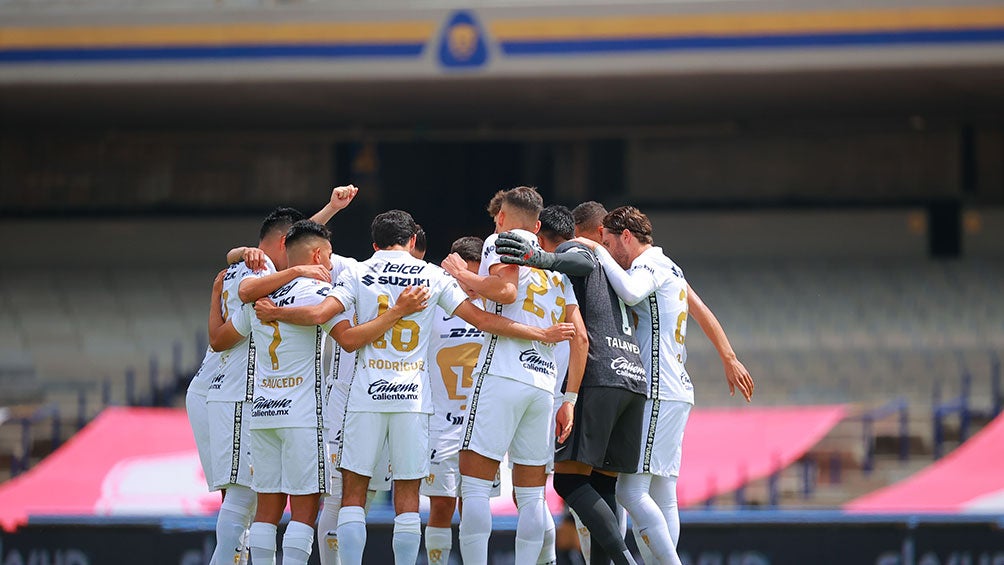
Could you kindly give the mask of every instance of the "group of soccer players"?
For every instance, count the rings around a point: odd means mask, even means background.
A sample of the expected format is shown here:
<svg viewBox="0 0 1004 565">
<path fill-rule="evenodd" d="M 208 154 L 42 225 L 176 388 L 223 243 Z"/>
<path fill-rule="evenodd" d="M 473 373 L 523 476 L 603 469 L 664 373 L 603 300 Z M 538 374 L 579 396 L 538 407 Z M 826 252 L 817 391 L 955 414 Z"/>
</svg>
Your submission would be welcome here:
<svg viewBox="0 0 1004 565">
<path fill-rule="evenodd" d="M 311 552 L 315 521 L 322 565 L 361 563 L 366 541 L 366 510 L 373 491 L 393 487 L 395 563 L 416 563 L 422 538 L 418 495 L 431 497 L 425 544 L 429 563 L 447 563 L 452 549 L 452 517 L 460 499 L 460 551 L 464 564 L 486 564 L 492 523 L 489 498 L 498 494 L 499 464 L 509 458 L 518 512 L 515 563 L 554 563 L 554 523 L 543 496 L 547 473 L 577 521 L 589 563 L 635 563 L 625 544 L 623 507 L 629 514 L 646 563 L 680 563 L 675 550 L 680 528 L 675 496 L 684 428 L 693 402 L 693 386 L 684 368 L 687 318 L 693 315 L 720 353 L 729 387 L 750 401 L 754 382 L 735 354 L 719 322 L 684 279 L 683 272 L 653 243 L 651 222 L 633 206 L 608 212 L 597 202 L 545 208 L 537 190 L 524 186 L 498 192 L 487 206 L 496 230 L 486 241 L 472 235 L 455 241 L 441 268 L 424 261 L 424 233 L 407 212 L 394 210 L 377 215 L 371 226 L 374 254 L 363 262 L 334 254 L 325 224 L 356 197 L 356 187 L 334 188 L 329 203 L 309 220 L 290 208 L 278 208 L 263 223 L 258 247 L 233 249 L 213 288 L 209 320 L 210 349 L 190 386 L 186 404 L 209 487 L 226 491 L 218 519 L 214 564 L 240 562 L 247 547 L 253 564 L 275 564 L 278 523 L 288 500 L 292 517 L 282 538 L 283 564 L 305 564 Z"/>
</svg>

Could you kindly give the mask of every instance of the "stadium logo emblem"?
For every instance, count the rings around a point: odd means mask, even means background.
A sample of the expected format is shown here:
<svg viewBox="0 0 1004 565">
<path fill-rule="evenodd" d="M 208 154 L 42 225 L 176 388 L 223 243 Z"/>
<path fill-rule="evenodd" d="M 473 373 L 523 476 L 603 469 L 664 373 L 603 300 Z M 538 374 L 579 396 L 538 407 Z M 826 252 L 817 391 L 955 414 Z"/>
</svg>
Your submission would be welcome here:
<svg viewBox="0 0 1004 565">
<path fill-rule="evenodd" d="M 487 62 L 488 54 L 484 33 L 471 12 L 459 11 L 452 14 L 443 29 L 440 39 L 438 52 L 440 63 L 446 68 L 467 68 L 483 66 Z"/>
</svg>

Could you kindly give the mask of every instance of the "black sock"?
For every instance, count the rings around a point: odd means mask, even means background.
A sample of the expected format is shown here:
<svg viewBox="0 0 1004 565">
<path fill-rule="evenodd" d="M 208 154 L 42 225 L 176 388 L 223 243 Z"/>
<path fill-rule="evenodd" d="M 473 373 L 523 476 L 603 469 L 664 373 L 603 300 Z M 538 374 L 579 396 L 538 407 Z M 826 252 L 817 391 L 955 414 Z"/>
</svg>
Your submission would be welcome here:
<svg viewBox="0 0 1004 565">
<path fill-rule="evenodd" d="M 617 565 L 636 565 L 628 552 L 624 540 L 621 535 L 615 513 L 607 503 L 590 484 L 589 477 L 582 475 L 555 473 L 553 482 L 556 492 L 562 496 L 568 506 L 574 510 L 589 531 L 593 542 L 591 549 L 590 565 L 601 562 L 596 559 L 604 559 L 604 563 L 611 559 Z"/>
</svg>

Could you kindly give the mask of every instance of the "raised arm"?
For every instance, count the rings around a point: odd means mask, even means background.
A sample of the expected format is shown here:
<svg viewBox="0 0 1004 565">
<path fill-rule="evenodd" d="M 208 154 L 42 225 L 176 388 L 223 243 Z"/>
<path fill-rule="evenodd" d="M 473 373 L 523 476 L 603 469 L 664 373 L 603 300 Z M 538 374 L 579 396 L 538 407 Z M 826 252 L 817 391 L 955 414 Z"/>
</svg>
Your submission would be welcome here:
<svg viewBox="0 0 1004 565">
<path fill-rule="evenodd" d="M 583 378 L 588 352 L 589 343 L 588 336 L 581 314 L 577 306 L 568 304 L 565 309 L 565 318 L 572 323 L 575 329 L 575 334 L 570 341 L 570 352 L 568 370 L 565 388 L 566 392 L 565 400 L 559 408 L 556 418 L 555 434 L 559 442 L 563 443 L 571 432 L 574 421 L 574 403 L 571 399 L 576 398 Z"/>
<path fill-rule="evenodd" d="M 311 306 L 289 307 L 278 307 L 267 297 L 258 299 L 253 306 L 258 319 L 265 323 L 276 321 L 305 326 L 320 325 L 330 320 L 335 316 L 345 311 L 345 307 L 339 299 L 333 296 L 328 296 L 321 303 Z"/>
<path fill-rule="evenodd" d="M 504 232 L 497 237 L 496 250 L 503 263 L 519 265 L 556 271 L 572 276 L 585 276 L 591 273 L 595 268 L 595 263 L 593 259 L 585 254 L 590 252 L 581 248 L 568 250 L 557 253 L 546 252 L 530 245 L 519 236 Z"/>
<path fill-rule="evenodd" d="M 252 303 L 264 297 L 297 278 L 302 276 L 330 283 L 331 279 L 331 272 L 322 265 L 300 265 L 260 277 L 246 277 L 240 282 L 238 294 L 242 303 Z"/>
<path fill-rule="evenodd" d="M 725 374 L 731 395 L 734 396 L 736 387 L 739 387 L 741 393 L 747 402 L 751 401 L 754 388 L 754 383 L 747 369 L 738 359 L 720 323 L 714 314 L 688 284 L 688 305 L 689 313 L 697 322 L 712 343 L 719 354 L 723 363 Z"/>
<path fill-rule="evenodd" d="M 408 286 L 399 296 L 393 305 L 375 318 L 353 327 L 347 320 L 340 322 L 334 326 L 329 334 L 347 351 L 352 352 L 378 339 L 395 326 L 401 319 L 410 314 L 423 310 L 427 307 L 430 291 L 427 287 L 414 287 Z"/>
<path fill-rule="evenodd" d="M 442 263 L 442 267 L 456 279 L 482 297 L 501 304 L 511 304 L 517 299 L 519 267 L 515 265 L 496 264 L 491 266 L 488 276 L 482 276 L 467 270 L 466 263 L 457 253 L 451 253 Z"/>
<path fill-rule="evenodd" d="M 500 336 L 549 343 L 555 343 L 571 339 L 576 332 L 573 324 L 568 322 L 556 324 L 546 328 L 525 325 L 495 314 L 486 312 L 477 307 L 469 301 L 463 301 L 453 313 L 482 331 Z"/>
<path fill-rule="evenodd" d="M 310 218 L 313 221 L 321 224 L 325 224 L 330 221 L 333 216 L 346 207 L 350 203 L 357 193 L 359 189 L 351 185 L 340 186 L 333 189 L 328 203 Z"/>
</svg>

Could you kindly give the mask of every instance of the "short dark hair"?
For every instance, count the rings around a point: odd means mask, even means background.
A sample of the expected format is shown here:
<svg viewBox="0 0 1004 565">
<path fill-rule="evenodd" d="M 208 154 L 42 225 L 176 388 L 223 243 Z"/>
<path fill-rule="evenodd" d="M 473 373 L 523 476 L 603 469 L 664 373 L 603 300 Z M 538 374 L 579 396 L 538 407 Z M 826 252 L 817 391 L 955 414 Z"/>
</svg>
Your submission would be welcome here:
<svg viewBox="0 0 1004 565">
<path fill-rule="evenodd" d="M 575 226 L 572 213 L 568 208 L 562 205 L 552 205 L 542 210 L 539 217 L 541 223 L 539 234 L 551 240 L 559 239 L 563 241 L 569 240 L 575 237 Z"/>
<path fill-rule="evenodd" d="M 524 212 L 528 215 L 537 219 L 543 207 L 543 200 L 535 187 L 519 186 L 503 192 L 501 199 L 501 204 L 510 206 Z"/>
<path fill-rule="evenodd" d="M 604 206 L 598 202 L 594 201 L 588 201 L 582 203 L 575 207 L 572 211 L 575 226 L 582 226 L 587 229 L 589 229 L 600 226 L 603 219 L 608 213 Z"/>
<path fill-rule="evenodd" d="M 371 225 L 371 234 L 373 242 L 379 249 L 385 249 L 395 245 L 406 245 L 409 239 L 417 233 L 417 225 L 412 216 L 407 212 L 400 210 L 390 210 L 376 216 Z"/>
<path fill-rule="evenodd" d="M 606 229 L 619 234 L 625 229 L 634 234 L 638 241 L 644 244 L 651 244 L 653 240 L 652 236 L 653 232 L 652 225 L 646 215 L 636 208 L 632 206 L 622 206 L 608 213 L 603 219 L 602 225 Z"/>
<path fill-rule="evenodd" d="M 490 216 L 493 218 L 498 215 L 501 208 L 505 193 L 505 190 L 499 190 L 494 194 L 486 208 Z"/>
<path fill-rule="evenodd" d="M 281 233 L 287 232 L 293 224 L 305 218 L 303 214 L 294 208 L 286 207 L 276 207 L 264 220 L 261 227 L 259 237 L 259 241 L 265 239 L 268 234 L 274 231 Z"/>
<path fill-rule="evenodd" d="M 476 236 L 467 236 L 457 239 L 451 246 L 451 253 L 458 253 L 462 259 L 466 261 L 480 261 L 482 249 L 484 244 L 484 240 Z"/>
<path fill-rule="evenodd" d="M 287 248 L 291 247 L 310 238 L 319 238 L 325 240 L 330 240 L 331 232 L 325 226 L 308 219 L 298 221 L 293 224 L 286 233 L 286 241 L 285 243 Z"/>
<path fill-rule="evenodd" d="M 416 237 L 415 250 L 419 252 L 425 252 L 427 249 L 427 239 L 426 234 L 424 230 L 420 224 L 416 224 Z"/>
</svg>

